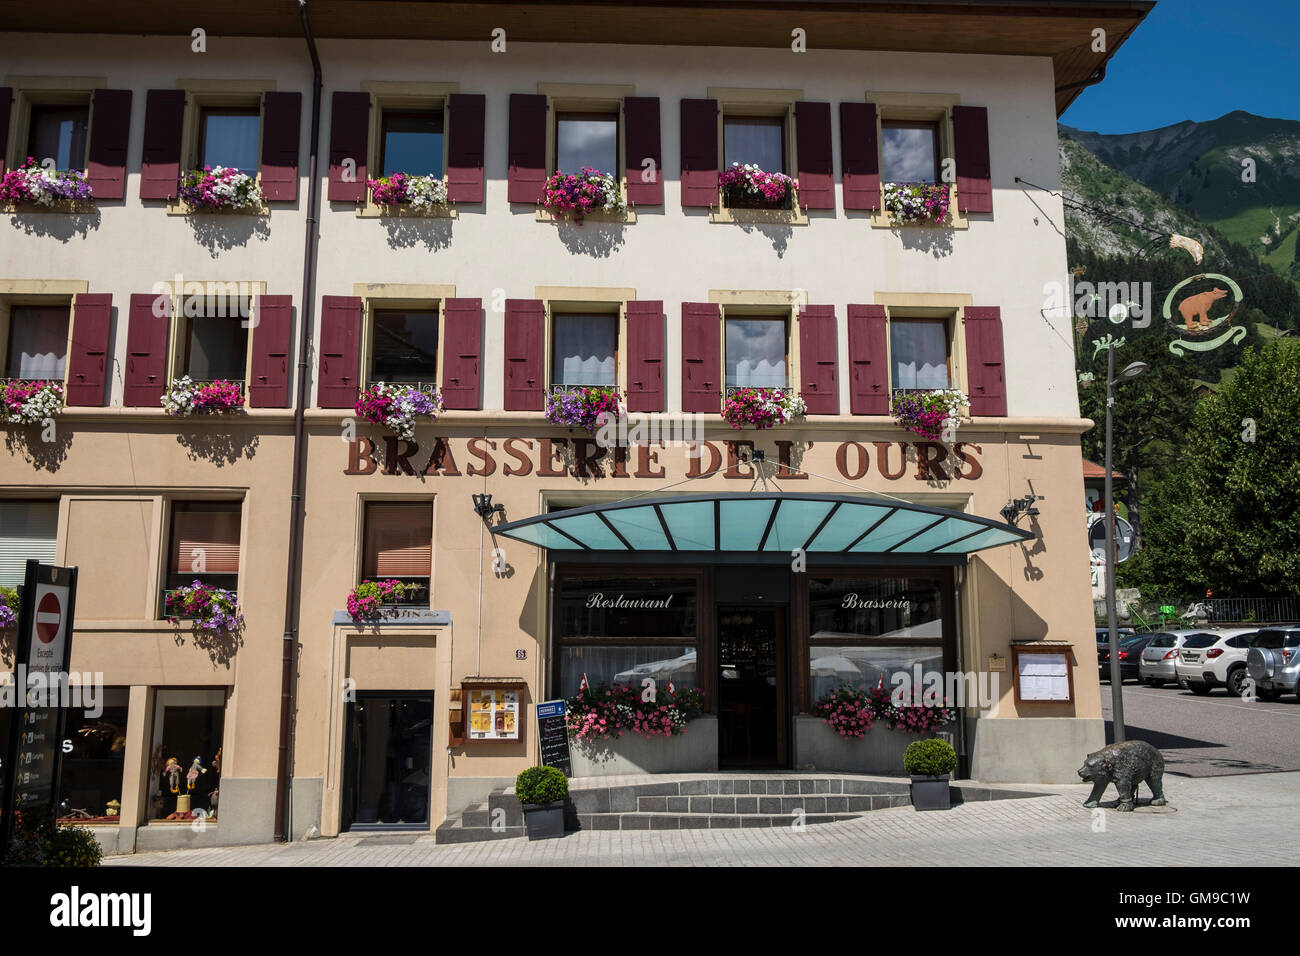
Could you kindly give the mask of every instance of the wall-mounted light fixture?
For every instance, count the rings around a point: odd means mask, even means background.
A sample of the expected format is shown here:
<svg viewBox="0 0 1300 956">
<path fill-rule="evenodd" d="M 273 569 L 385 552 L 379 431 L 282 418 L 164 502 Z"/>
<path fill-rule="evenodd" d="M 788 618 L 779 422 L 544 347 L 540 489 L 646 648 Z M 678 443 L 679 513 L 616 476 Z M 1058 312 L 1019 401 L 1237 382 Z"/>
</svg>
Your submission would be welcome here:
<svg viewBox="0 0 1300 956">
<path fill-rule="evenodd" d="M 1033 503 L 1042 497 L 1032 494 L 1024 498 L 1015 499 L 1002 508 L 1000 513 L 1008 524 L 1015 526 L 1017 519 L 1024 514 L 1033 517 L 1039 514 L 1039 510 L 1033 507 Z"/>
<path fill-rule="evenodd" d="M 484 520 L 490 519 L 493 514 L 504 514 L 505 509 L 503 504 L 492 504 L 492 495 L 488 493 L 481 494 L 472 494 L 472 498 L 475 512 Z"/>
</svg>

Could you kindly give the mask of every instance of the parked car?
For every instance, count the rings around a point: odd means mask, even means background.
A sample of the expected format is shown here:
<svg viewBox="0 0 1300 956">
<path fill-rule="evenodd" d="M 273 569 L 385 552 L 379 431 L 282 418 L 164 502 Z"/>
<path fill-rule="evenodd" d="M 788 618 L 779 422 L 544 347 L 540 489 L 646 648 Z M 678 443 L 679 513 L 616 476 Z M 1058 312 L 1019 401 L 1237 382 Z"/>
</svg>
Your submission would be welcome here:
<svg viewBox="0 0 1300 956">
<path fill-rule="evenodd" d="M 1099 667 L 1099 678 L 1109 680 L 1109 662 L 1110 656 L 1109 633 L 1108 629 L 1104 627 L 1097 627 L 1096 632 L 1097 651 Z M 1134 629 L 1130 627 L 1117 627 L 1118 636 L 1121 643 L 1125 640 L 1135 635 Z"/>
<path fill-rule="evenodd" d="M 1248 673 L 1254 684 L 1255 695 L 1261 700 L 1275 700 L 1284 693 L 1297 693 L 1297 685 L 1300 680 L 1300 627 L 1261 628 L 1248 652 L 1247 661 Z"/>
<path fill-rule="evenodd" d="M 1194 635 L 1205 635 L 1213 633 L 1202 629 L 1179 629 L 1175 630 L 1156 632 L 1153 640 L 1143 651 L 1139 665 L 1139 680 L 1153 687 L 1158 687 L 1165 683 L 1183 683 L 1176 671 L 1179 650 L 1188 638 Z"/>
<path fill-rule="evenodd" d="M 1130 679 L 1138 679 L 1138 661 L 1143 650 L 1155 635 L 1152 634 L 1129 635 L 1119 643 L 1119 654 L 1121 682 Z M 1101 668 L 1100 679 L 1110 681 L 1109 653 L 1107 653 L 1107 662 Z"/>
<path fill-rule="evenodd" d="M 1235 628 L 1189 635 L 1178 650 L 1175 667 L 1178 680 L 1194 694 L 1206 695 L 1216 686 L 1224 686 L 1230 695 L 1241 696 L 1247 673 L 1247 657 L 1249 649 L 1258 634 L 1258 629 Z"/>
</svg>

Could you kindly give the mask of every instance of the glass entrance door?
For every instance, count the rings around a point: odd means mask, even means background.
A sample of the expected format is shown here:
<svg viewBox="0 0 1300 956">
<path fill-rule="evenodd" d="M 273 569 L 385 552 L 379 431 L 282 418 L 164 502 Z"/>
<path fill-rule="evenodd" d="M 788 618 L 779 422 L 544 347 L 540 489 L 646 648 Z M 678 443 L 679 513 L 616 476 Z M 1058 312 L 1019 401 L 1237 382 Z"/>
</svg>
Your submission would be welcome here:
<svg viewBox="0 0 1300 956">
<path fill-rule="evenodd" d="M 719 758 L 723 766 L 784 766 L 786 761 L 786 610 L 784 606 L 718 606 L 718 664 Z"/>
<path fill-rule="evenodd" d="M 429 823 L 433 697 L 374 694 L 359 694 L 357 700 L 349 705 L 347 747 L 343 801 L 344 824 L 346 828 L 387 827 L 427 829 Z"/>
</svg>

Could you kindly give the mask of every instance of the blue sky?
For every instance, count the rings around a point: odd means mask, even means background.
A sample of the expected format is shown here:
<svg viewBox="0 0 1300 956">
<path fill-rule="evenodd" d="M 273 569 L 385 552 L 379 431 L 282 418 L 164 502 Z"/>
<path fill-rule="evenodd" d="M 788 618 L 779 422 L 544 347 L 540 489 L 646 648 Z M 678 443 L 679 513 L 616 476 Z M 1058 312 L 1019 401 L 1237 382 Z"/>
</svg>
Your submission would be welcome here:
<svg viewBox="0 0 1300 956">
<path fill-rule="evenodd" d="M 1238 108 L 1262 116 L 1300 120 L 1300 3 L 1295 0 L 1161 0 L 1108 64 L 1106 79 L 1096 86 L 1085 89 L 1060 119 L 1067 126 L 1107 133 L 1125 133 L 1162 127 L 1186 120 L 1208 121 Z"/>
</svg>

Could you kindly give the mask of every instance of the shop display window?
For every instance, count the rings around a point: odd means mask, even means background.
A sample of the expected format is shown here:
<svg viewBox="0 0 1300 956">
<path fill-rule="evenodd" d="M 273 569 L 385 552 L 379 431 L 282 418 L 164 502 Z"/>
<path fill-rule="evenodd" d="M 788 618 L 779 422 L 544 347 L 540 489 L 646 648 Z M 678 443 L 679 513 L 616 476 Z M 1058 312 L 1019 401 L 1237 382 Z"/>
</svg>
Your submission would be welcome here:
<svg viewBox="0 0 1300 956">
<path fill-rule="evenodd" d="M 218 690 L 158 690 L 156 699 L 151 750 L 148 813 L 148 821 L 191 821 L 202 814 L 212 821 L 218 812 L 226 691 Z"/>
<path fill-rule="evenodd" d="M 120 818 L 128 713 L 129 690 L 125 688 L 104 688 L 94 712 L 76 708 L 68 712 L 64 738 L 72 747 L 61 756 L 59 816 L 61 820 L 86 824 L 117 824 Z"/>
</svg>

